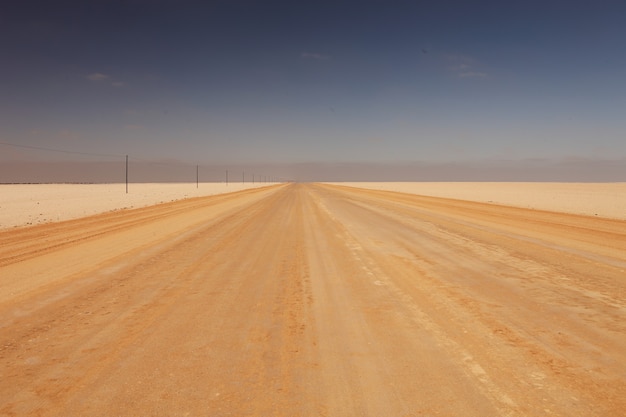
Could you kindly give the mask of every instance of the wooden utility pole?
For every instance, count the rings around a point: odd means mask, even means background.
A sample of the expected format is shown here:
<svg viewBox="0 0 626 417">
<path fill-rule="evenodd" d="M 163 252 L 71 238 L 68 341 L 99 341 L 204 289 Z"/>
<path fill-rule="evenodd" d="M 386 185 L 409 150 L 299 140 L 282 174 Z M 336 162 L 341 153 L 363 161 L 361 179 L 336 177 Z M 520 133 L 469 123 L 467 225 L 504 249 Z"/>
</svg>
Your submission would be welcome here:
<svg viewBox="0 0 626 417">
<path fill-rule="evenodd" d="M 126 194 L 128 194 L 128 155 L 126 155 L 126 174 L 125 178 L 126 188 Z"/>
</svg>

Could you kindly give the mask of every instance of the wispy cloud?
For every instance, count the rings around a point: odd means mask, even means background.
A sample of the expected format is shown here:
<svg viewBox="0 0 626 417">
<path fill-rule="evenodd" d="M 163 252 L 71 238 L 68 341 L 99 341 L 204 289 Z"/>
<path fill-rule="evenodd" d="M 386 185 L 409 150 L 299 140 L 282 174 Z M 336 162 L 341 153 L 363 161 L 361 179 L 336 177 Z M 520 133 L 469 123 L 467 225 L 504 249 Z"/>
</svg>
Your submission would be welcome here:
<svg viewBox="0 0 626 417">
<path fill-rule="evenodd" d="M 469 71 L 467 72 L 462 72 L 458 74 L 459 78 L 485 78 L 487 77 L 487 73 L 483 72 L 479 72 Z"/>
<path fill-rule="evenodd" d="M 110 79 L 110 76 L 108 75 L 97 72 L 95 73 L 93 73 L 86 76 L 86 78 L 92 81 L 97 81 L 97 82 L 106 80 Z"/>
<path fill-rule="evenodd" d="M 314 53 L 304 52 L 300 54 L 301 58 L 305 59 L 322 60 L 326 60 L 330 59 L 330 56 L 321 54 L 319 53 Z"/>
<path fill-rule="evenodd" d="M 91 81 L 99 83 L 107 83 L 114 87 L 122 87 L 126 86 L 126 83 L 121 81 L 115 80 L 109 75 L 98 72 L 94 72 L 84 77 Z"/>
<path fill-rule="evenodd" d="M 443 54 L 442 57 L 448 71 L 455 74 L 460 78 L 468 78 L 483 79 L 488 77 L 488 73 L 479 69 L 482 67 L 478 61 L 478 60 L 470 56 L 461 54 Z"/>
</svg>

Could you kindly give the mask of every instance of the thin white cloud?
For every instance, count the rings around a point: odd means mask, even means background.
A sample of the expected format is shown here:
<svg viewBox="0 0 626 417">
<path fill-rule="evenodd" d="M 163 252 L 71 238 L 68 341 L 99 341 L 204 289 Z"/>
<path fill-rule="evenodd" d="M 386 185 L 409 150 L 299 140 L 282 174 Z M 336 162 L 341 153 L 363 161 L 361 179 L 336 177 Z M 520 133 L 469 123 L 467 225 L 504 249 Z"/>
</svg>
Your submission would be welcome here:
<svg viewBox="0 0 626 417">
<path fill-rule="evenodd" d="M 86 76 L 86 78 L 92 81 L 102 81 L 110 79 L 110 76 L 108 75 L 96 72 L 97 73 L 93 73 Z"/>
<path fill-rule="evenodd" d="M 106 81 L 109 84 L 114 87 L 123 87 L 127 85 L 125 82 L 115 80 L 109 75 L 98 72 L 94 72 L 84 77 L 87 79 L 96 82 L 101 83 Z"/>
<path fill-rule="evenodd" d="M 488 74 L 484 72 L 481 72 L 469 71 L 467 72 L 463 72 L 459 73 L 459 77 L 462 78 L 486 78 Z"/>
<path fill-rule="evenodd" d="M 461 54 L 442 54 L 441 57 L 448 72 L 455 75 L 459 78 L 466 79 L 483 79 L 488 77 L 488 73 L 483 70 L 483 65 L 476 59 L 470 56 Z"/>
<path fill-rule="evenodd" d="M 302 52 L 300 56 L 304 59 L 324 60 L 326 60 L 330 59 L 330 56 L 317 53 Z"/>
</svg>

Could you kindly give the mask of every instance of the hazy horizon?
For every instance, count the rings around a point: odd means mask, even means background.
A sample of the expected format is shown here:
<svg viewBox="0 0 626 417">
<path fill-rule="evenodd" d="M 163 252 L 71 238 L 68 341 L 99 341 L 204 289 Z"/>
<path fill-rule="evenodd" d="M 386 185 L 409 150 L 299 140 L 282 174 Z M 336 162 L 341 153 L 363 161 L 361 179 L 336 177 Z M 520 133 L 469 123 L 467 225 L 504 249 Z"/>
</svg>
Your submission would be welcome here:
<svg viewBox="0 0 626 417">
<path fill-rule="evenodd" d="M 190 166 L 194 182 L 196 164 L 206 168 L 205 176 L 219 178 L 222 170 L 257 172 L 262 175 L 309 181 L 450 181 L 626 181 L 626 84 L 622 78 L 626 71 L 626 3 L 613 1 L 469 2 L 360 1 L 295 3 L 282 1 L 203 2 L 190 0 L 143 0 L 70 2 L 23 1 L 0 6 L 0 42 L 4 59 L 0 71 L 0 182 L 47 177 L 49 182 L 78 177 L 118 178 L 121 158 L 130 154 L 135 182 L 143 178 L 187 178 Z"/>
<path fill-rule="evenodd" d="M 266 182 L 273 181 L 322 182 L 380 181 L 385 182 L 403 181 L 420 182 L 620 182 L 626 182 L 626 158 L 621 160 L 597 160 L 575 159 L 557 161 L 547 160 L 503 161 L 482 161 L 459 163 L 436 164 L 420 162 L 388 163 L 313 163 L 237 165 L 195 165 L 170 161 L 134 161 L 130 158 L 128 182 L 145 183 L 174 182 L 195 182 L 197 177 L 200 182 L 224 182 L 228 177 L 228 182 Z M 125 160 L 116 161 L 76 162 L 67 161 L 49 162 L 37 161 L 33 162 L 17 161 L 0 163 L 0 183 L 123 183 L 126 179 Z"/>
</svg>

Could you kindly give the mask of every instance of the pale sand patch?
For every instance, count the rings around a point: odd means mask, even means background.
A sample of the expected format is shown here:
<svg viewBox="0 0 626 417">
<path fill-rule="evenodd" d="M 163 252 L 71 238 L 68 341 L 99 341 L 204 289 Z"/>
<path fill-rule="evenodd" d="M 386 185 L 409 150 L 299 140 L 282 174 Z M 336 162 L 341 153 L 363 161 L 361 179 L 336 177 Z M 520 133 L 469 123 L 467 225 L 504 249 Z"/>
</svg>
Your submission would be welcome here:
<svg viewBox="0 0 626 417">
<path fill-rule="evenodd" d="M 397 182 L 393 183 L 383 182 L 345 182 L 333 184 L 363 188 L 392 191 L 422 195 L 491 203 L 519 207 L 620 219 L 626 219 L 626 183 L 536 183 L 514 182 L 505 183 L 501 182 Z"/>
<path fill-rule="evenodd" d="M 66 220 L 82 217 L 115 210 L 141 207 L 188 198 L 235 192 L 245 189 L 261 187 L 270 185 L 265 183 L 248 184 L 236 183 L 200 183 L 196 189 L 196 183 L 144 183 L 140 184 L 129 184 L 129 194 L 125 190 L 125 184 L 0 184 L 0 229 Z"/>
</svg>

